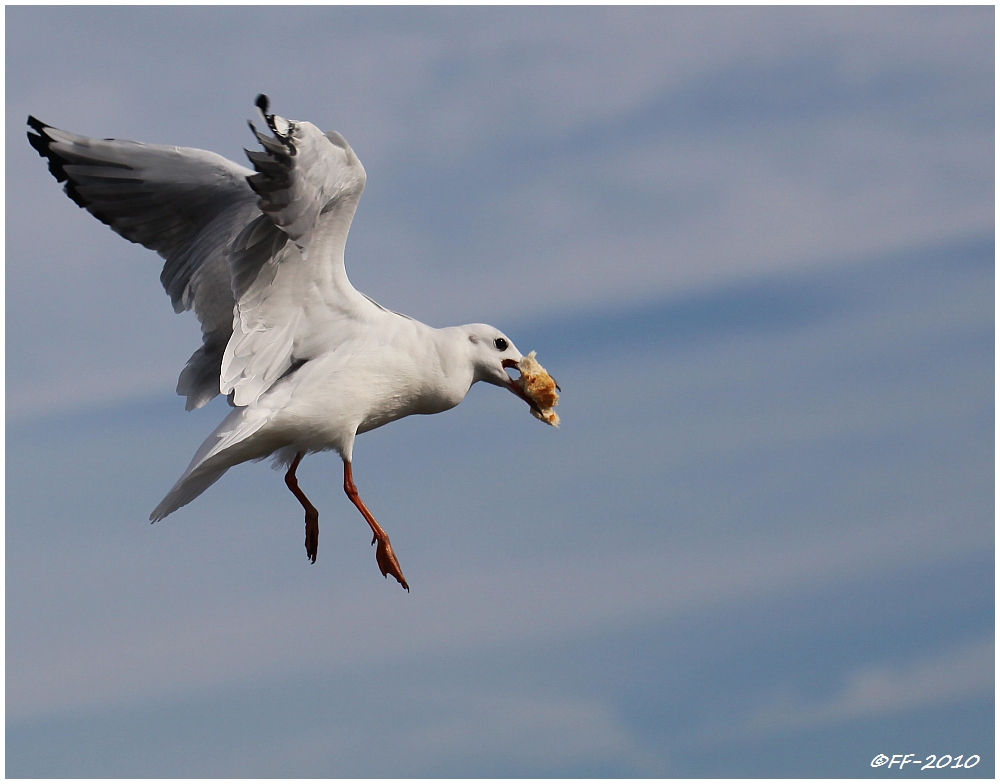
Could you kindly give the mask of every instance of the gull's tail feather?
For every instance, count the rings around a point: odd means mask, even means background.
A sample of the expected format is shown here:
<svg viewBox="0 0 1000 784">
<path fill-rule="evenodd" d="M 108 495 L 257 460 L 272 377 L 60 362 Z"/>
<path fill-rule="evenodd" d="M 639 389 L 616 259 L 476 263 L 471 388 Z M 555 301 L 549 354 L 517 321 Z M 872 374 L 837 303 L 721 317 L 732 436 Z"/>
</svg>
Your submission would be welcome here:
<svg viewBox="0 0 1000 784">
<path fill-rule="evenodd" d="M 235 408 L 200 447 L 186 470 L 149 517 L 155 523 L 181 507 L 191 502 L 218 480 L 230 467 L 246 461 L 264 457 L 283 444 L 265 444 L 259 439 L 251 439 L 265 424 L 274 412 L 268 408 Z"/>
</svg>

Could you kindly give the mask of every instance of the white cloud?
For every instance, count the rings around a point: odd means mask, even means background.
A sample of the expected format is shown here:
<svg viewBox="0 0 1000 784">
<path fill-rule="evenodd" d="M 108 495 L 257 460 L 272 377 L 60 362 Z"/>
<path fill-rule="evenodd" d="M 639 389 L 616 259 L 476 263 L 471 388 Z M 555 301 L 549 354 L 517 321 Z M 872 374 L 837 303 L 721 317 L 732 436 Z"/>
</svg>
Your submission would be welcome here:
<svg viewBox="0 0 1000 784">
<path fill-rule="evenodd" d="M 387 683 L 371 683 L 371 694 L 391 690 L 393 710 L 386 714 L 373 710 L 377 698 L 366 700 L 364 694 L 335 695 L 349 702 L 340 709 L 307 717 L 298 716 L 288 725 L 277 727 L 265 746 L 240 739 L 229 747 L 212 749 L 208 760 L 197 757 L 174 761 L 169 769 L 174 776 L 325 777 L 435 777 L 463 770 L 468 775 L 549 775 L 557 771 L 588 766 L 663 769 L 662 754 L 655 758 L 635 746 L 621 720 L 603 702 L 571 697 L 479 688 L 455 688 L 446 683 L 427 685 L 394 678 Z M 377 738 L 379 752 L 372 755 L 373 738 Z M 120 760 L 119 770 L 129 768 Z"/>
<path fill-rule="evenodd" d="M 545 771 L 576 764 L 616 760 L 634 754 L 629 733 L 607 707 L 600 702 L 525 694 L 486 692 L 482 694 L 436 695 L 439 700 L 455 700 L 455 710 L 409 730 L 401 740 L 400 759 L 411 770 L 425 770 L 452 764 L 501 765 L 514 759 L 522 770 Z M 399 775 L 407 774 L 404 767 Z"/>
<path fill-rule="evenodd" d="M 51 647 L 47 634 L 28 635 L 19 623 L 18 646 L 8 651 L 7 718 L 18 721 L 251 680 L 275 678 L 283 672 L 347 666 L 354 663 L 480 649 L 499 644 L 545 640 L 572 633 L 628 626 L 726 602 L 741 602 L 815 583 L 855 579 L 909 563 L 967 552 L 981 543 L 958 529 L 945 542 L 933 522 L 908 520 L 841 529 L 829 535 L 789 536 L 723 550 L 720 546 L 636 551 L 596 557 L 569 554 L 515 567 L 484 566 L 475 570 L 426 575 L 414 594 L 356 587 L 333 596 L 300 587 L 263 596 L 203 598 L 194 606 L 177 605 L 177 618 L 159 616 L 152 626 L 145 617 L 128 618 L 113 613 L 71 633 L 72 643 Z M 113 594 L 126 584 L 93 572 L 92 567 L 63 562 L 58 564 L 63 581 Z M 126 583 L 139 578 L 117 570 Z M 166 589 L 175 604 L 183 598 Z M 165 590 L 148 584 L 144 592 Z"/>
<path fill-rule="evenodd" d="M 847 674 L 840 690 L 829 700 L 812 701 L 786 694 L 775 696 L 770 703 L 734 720 L 728 727 L 713 726 L 708 732 L 715 738 L 760 738 L 793 729 L 798 731 L 844 723 L 854 720 L 878 718 L 913 710 L 938 706 L 972 697 L 987 697 L 993 693 L 995 661 L 993 639 L 981 639 L 952 646 L 931 656 L 908 661 L 874 664 L 859 668 Z"/>
</svg>

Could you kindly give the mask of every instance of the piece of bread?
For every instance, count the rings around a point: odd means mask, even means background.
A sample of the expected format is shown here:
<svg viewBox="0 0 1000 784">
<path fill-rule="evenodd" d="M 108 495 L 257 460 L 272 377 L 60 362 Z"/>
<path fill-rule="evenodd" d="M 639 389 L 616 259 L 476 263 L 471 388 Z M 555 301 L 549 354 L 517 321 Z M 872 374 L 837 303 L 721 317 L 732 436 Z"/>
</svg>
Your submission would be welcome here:
<svg viewBox="0 0 1000 784">
<path fill-rule="evenodd" d="M 553 426 L 558 426 L 560 421 L 559 417 L 553 409 L 558 403 L 559 396 L 557 383 L 535 359 L 536 352 L 532 351 L 518 362 L 517 367 L 521 375 L 517 382 L 526 397 L 532 404 L 531 411 L 534 416 L 544 422 Z"/>
</svg>

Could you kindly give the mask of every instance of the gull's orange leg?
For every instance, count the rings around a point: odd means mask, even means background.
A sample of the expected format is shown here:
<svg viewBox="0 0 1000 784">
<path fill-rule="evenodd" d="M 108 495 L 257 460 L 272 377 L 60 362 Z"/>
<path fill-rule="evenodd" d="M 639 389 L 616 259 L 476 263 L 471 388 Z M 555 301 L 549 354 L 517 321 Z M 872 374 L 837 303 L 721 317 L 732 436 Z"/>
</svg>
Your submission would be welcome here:
<svg viewBox="0 0 1000 784">
<path fill-rule="evenodd" d="M 306 529 L 305 544 L 308 557 L 314 564 L 317 556 L 319 534 L 318 511 L 311 503 L 299 487 L 295 473 L 298 466 L 304 456 L 304 452 L 298 452 L 285 476 L 285 483 L 301 504 L 305 511 L 305 525 Z"/>
<path fill-rule="evenodd" d="M 344 489 L 346 494 L 359 510 L 370 526 L 373 532 L 372 544 L 378 543 L 376 554 L 377 562 L 383 576 L 390 574 L 409 592 L 409 587 L 404 577 L 388 536 L 378 523 L 362 500 L 354 483 L 351 463 L 344 460 Z"/>
</svg>

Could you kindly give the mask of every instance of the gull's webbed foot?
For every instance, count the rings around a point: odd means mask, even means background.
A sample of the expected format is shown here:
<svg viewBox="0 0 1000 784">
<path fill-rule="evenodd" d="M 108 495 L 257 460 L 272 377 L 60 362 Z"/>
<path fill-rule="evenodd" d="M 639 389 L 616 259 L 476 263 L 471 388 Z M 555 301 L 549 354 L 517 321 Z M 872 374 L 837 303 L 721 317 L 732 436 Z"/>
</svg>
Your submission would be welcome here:
<svg viewBox="0 0 1000 784">
<path fill-rule="evenodd" d="M 304 455 L 304 452 L 299 452 L 291 464 L 285 476 L 285 483 L 302 505 L 305 511 L 305 546 L 307 553 L 307 558 L 315 564 L 318 550 L 319 528 L 318 520 L 319 518 L 318 511 L 301 490 L 298 485 L 296 474 L 296 470 Z"/>
<path fill-rule="evenodd" d="M 400 583 L 403 588 L 409 591 L 409 587 L 406 581 L 389 539 L 383 532 L 383 538 L 381 539 L 376 535 L 373 539 L 372 545 L 377 542 L 376 557 L 379 568 L 384 577 L 390 574 Z"/>
<path fill-rule="evenodd" d="M 319 534 L 318 511 L 314 508 L 306 511 L 305 518 L 305 546 L 307 553 L 307 557 L 312 563 L 316 562 L 318 547 Z"/>
<path fill-rule="evenodd" d="M 352 464 L 345 459 L 344 464 L 344 488 L 345 492 L 361 513 L 371 528 L 373 533 L 372 545 L 377 544 L 376 557 L 379 568 L 384 577 L 391 574 L 405 590 L 409 591 L 409 586 L 404 577 L 388 536 L 378 523 L 370 511 L 361 499 L 353 479 Z"/>
</svg>

